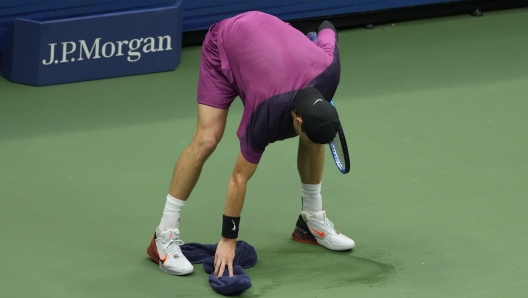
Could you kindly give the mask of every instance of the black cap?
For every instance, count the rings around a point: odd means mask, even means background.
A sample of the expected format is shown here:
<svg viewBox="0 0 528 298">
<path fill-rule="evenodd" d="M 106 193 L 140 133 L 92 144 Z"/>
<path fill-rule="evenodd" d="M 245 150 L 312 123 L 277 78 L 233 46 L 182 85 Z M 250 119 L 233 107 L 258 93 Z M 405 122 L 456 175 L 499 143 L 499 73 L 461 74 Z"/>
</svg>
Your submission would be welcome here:
<svg viewBox="0 0 528 298">
<path fill-rule="evenodd" d="M 341 125 L 337 111 L 333 105 L 324 99 L 320 92 L 315 87 L 309 87 L 300 90 L 295 97 L 293 104 L 293 106 L 297 113 L 303 120 L 302 129 L 310 140 L 315 143 L 324 144 L 331 142 L 334 138 Z"/>
</svg>

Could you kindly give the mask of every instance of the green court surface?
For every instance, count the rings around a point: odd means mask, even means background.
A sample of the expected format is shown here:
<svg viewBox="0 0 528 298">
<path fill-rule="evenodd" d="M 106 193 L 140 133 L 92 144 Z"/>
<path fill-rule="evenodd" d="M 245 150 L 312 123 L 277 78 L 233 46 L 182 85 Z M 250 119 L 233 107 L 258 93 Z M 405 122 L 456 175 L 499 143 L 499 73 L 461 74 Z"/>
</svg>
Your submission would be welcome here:
<svg viewBox="0 0 528 298">
<path fill-rule="evenodd" d="M 351 147 L 352 169 L 348 175 L 339 174 L 328 153 L 323 186 L 323 205 L 338 230 L 354 239 L 358 246 L 352 251 L 339 253 L 293 241 L 290 237 L 300 210 L 300 187 L 296 169 L 296 138 L 270 145 L 249 187 L 242 217 L 241 238 L 256 247 L 259 259 L 256 266 L 247 270 L 254 285 L 241 297 L 528 297 L 528 228 L 528 8 L 488 13 L 483 17 L 462 16 L 385 25 L 372 30 L 344 30 L 339 33 L 342 70 L 341 83 L 334 99 Z M 144 253 L 160 218 L 175 161 L 193 135 L 197 111 L 195 98 L 200 47 L 183 48 L 182 62 L 177 71 L 45 87 L 31 87 L 0 80 L 0 297 L 220 297 L 209 285 L 207 275 L 200 264 L 189 277 L 165 275 Z M 227 183 L 239 149 L 235 133 L 243 107 L 238 99 L 231 109 L 224 138 L 204 168 L 202 176 L 182 214 L 182 238 L 185 242 L 218 243 Z"/>
</svg>

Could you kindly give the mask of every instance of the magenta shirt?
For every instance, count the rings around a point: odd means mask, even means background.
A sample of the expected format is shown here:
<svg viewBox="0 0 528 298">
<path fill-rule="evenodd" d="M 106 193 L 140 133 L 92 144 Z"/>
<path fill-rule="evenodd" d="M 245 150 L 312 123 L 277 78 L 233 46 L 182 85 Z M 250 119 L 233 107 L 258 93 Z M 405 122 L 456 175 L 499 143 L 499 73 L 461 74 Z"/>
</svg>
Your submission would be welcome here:
<svg viewBox="0 0 528 298">
<path fill-rule="evenodd" d="M 214 52 L 219 59 L 220 70 L 211 71 L 212 65 L 202 62 L 201 77 L 198 86 L 198 102 L 210 106 L 227 109 L 236 96 L 240 97 L 244 106 L 243 116 L 236 134 L 241 142 L 241 151 L 246 160 L 252 163 L 258 163 L 267 145 L 274 142 L 296 136 L 293 127 L 290 113 L 294 97 L 299 89 L 310 86 L 316 87 L 329 102 L 332 98 L 339 82 L 340 70 L 336 31 L 329 29 L 319 30 L 317 44 L 311 41 L 301 32 L 276 17 L 260 12 L 249 12 L 221 21 L 215 25 L 215 48 L 202 50 L 202 61 Z"/>
</svg>

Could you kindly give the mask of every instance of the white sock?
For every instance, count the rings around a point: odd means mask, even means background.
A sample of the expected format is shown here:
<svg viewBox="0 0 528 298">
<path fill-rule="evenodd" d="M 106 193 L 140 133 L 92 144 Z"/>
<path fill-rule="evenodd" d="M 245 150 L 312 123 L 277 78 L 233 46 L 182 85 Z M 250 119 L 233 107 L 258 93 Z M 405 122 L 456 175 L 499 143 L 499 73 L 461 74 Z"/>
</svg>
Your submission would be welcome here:
<svg viewBox="0 0 528 298">
<path fill-rule="evenodd" d="M 158 227 L 161 228 L 179 228 L 180 213 L 185 205 L 186 201 L 180 200 L 171 196 L 172 195 L 168 194 L 165 206 L 162 217 L 160 223 Z"/>
<path fill-rule="evenodd" d="M 317 184 L 307 184 L 301 183 L 302 203 L 302 212 L 318 212 L 322 211 L 321 183 Z"/>
</svg>

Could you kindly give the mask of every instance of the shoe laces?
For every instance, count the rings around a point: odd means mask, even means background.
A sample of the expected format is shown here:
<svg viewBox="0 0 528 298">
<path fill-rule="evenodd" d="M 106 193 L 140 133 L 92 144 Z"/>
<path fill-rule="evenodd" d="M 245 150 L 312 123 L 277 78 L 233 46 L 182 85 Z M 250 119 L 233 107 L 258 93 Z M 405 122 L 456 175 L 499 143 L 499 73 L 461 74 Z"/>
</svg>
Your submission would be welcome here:
<svg viewBox="0 0 528 298">
<path fill-rule="evenodd" d="M 326 228 L 327 227 L 328 227 L 334 230 L 335 230 L 334 225 L 326 216 L 324 220 L 323 221 L 323 222 Z"/>
<path fill-rule="evenodd" d="M 170 239 L 167 243 L 163 245 L 163 247 L 165 251 L 170 257 L 171 258 L 176 258 L 182 255 L 180 245 L 183 245 L 184 243 L 183 241 L 179 239 L 175 240 L 176 239 Z"/>
<path fill-rule="evenodd" d="M 334 231 L 338 234 L 340 234 L 340 232 L 339 231 L 335 229 L 333 222 L 332 222 L 326 217 L 321 221 L 319 222 L 322 222 L 326 229 L 327 228 L 328 228 Z"/>
</svg>

